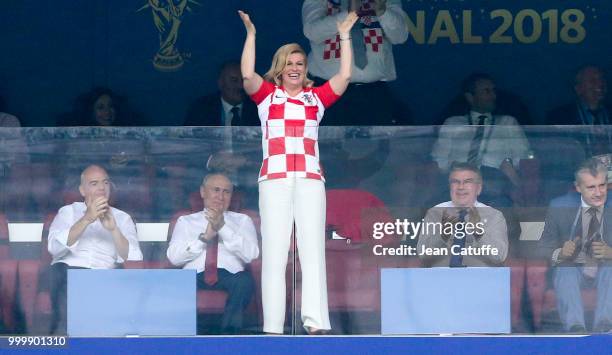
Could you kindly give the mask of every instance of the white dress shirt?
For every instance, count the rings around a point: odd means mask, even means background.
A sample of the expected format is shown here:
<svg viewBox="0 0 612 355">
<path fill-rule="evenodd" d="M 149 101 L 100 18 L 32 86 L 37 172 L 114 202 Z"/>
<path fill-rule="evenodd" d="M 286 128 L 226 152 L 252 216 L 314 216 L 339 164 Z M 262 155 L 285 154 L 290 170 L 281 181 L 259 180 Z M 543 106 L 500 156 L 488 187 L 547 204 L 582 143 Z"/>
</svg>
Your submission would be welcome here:
<svg viewBox="0 0 612 355">
<path fill-rule="evenodd" d="M 228 120 L 233 119 L 233 114 L 231 111 L 235 106 L 238 107 L 238 112 L 241 117 L 242 113 L 242 108 L 243 104 L 241 103 L 237 105 L 232 105 L 228 103 L 222 98 L 221 99 L 223 111 L 223 125 L 226 126 L 232 126 L 232 122 Z"/>
<path fill-rule="evenodd" d="M 520 160 L 529 157 L 529 144 L 521 127 L 513 116 L 491 116 L 491 114 L 484 114 L 487 116 L 479 153 L 481 165 L 494 168 L 499 168 L 505 158 L 511 158 L 516 169 Z M 471 148 L 472 141 L 479 126 L 472 125 L 476 118 L 483 114 L 472 111 L 470 115 L 456 116 L 449 117 L 440 128 L 439 135 L 432 152 L 432 158 L 437 162 L 440 169 L 447 172 L 452 162 L 466 162 Z"/>
<path fill-rule="evenodd" d="M 259 256 L 259 250 L 256 230 L 251 218 L 244 214 L 227 211 L 223 214 L 225 225 L 218 231 L 218 249 L 217 266 L 233 273 L 243 271 L 245 265 Z M 172 264 L 187 269 L 194 269 L 199 273 L 205 269 L 206 251 L 206 243 L 199 239 L 199 235 L 205 231 L 209 222 L 204 216 L 204 212 L 200 211 L 192 214 L 180 217 L 175 225 L 167 252 L 167 257 Z"/>
<path fill-rule="evenodd" d="M 48 250 L 53 257 L 52 264 L 62 262 L 70 266 L 98 269 L 109 269 L 114 268 L 116 264 L 124 261 L 117 253 L 112 234 L 97 220 L 86 227 L 82 234 L 72 246 L 67 245 L 69 231 L 74 224 L 85 215 L 87 206 L 82 202 L 76 202 L 60 208 L 50 227 L 48 238 Z M 110 207 L 118 229 L 129 243 L 128 260 L 143 260 L 143 255 L 139 247 L 135 225 L 130 216 L 121 210 Z"/>
</svg>

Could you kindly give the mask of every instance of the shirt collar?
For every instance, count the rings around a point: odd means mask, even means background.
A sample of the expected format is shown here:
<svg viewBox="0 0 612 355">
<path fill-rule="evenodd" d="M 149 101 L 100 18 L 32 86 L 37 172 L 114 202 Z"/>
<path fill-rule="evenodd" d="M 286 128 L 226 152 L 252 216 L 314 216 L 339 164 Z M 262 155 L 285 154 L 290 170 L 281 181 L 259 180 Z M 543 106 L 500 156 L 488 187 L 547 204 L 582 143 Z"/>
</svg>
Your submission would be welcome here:
<svg viewBox="0 0 612 355">
<path fill-rule="evenodd" d="M 77 210 L 81 212 L 86 210 L 87 208 L 85 202 L 75 202 L 75 206 Z"/>
<path fill-rule="evenodd" d="M 229 211 L 226 210 L 222 212 L 224 213 L 222 214 L 227 215 L 225 214 Z M 204 212 L 208 209 L 205 208 L 201 211 Z"/>
<path fill-rule="evenodd" d="M 478 208 L 483 207 L 487 206 L 486 205 L 478 201 L 475 201 L 474 205 L 471 207 L 476 207 Z M 450 207 L 459 208 L 459 207 L 455 206 L 455 205 L 452 200 L 447 202 Z M 470 207 L 460 207 L 462 208 L 472 208 Z"/>
<path fill-rule="evenodd" d="M 240 111 L 242 108 L 242 103 L 240 103 L 236 105 L 232 105 L 227 102 L 221 97 L 222 106 L 224 111 L 226 114 L 230 113 L 232 108 L 236 106 L 237 107 L 238 107 Z"/>
<path fill-rule="evenodd" d="M 588 205 L 581 196 L 581 207 L 585 209 L 587 209 L 593 207 L 593 206 Z M 595 207 L 598 213 L 601 214 L 603 212 L 604 206 L 599 206 L 601 207 Z"/>
<path fill-rule="evenodd" d="M 602 103 L 596 110 L 591 110 L 586 103 L 579 99 L 578 102 L 578 106 L 583 110 L 590 113 L 594 111 L 597 112 L 599 112 L 603 107 Z"/>
<path fill-rule="evenodd" d="M 470 111 L 469 117 L 470 119 L 470 123 L 476 122 L 478 121 L 480 116 L 486 116 L 484 124 L 490 124 L 492 121 L 492 114 L 490 113 L 481 113 L 474 111 Z"/>
</svg>

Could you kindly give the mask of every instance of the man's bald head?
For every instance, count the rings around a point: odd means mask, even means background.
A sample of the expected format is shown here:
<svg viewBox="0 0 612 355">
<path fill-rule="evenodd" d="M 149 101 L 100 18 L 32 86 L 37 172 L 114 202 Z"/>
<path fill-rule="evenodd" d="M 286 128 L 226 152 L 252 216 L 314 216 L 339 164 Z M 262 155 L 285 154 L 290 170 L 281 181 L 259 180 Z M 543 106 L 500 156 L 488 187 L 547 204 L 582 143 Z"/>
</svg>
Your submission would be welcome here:
<svg viewBox="0 0 612 355">
<path fill-rule="evenodd" d="M 80 183 L 82 186 L 85 180 L 86 182 L 86 177 L 90 174 L 96 172 L 100 172 L 105 174 L 108 175 L 105 169 L 98 165 L 92 164 L 87 167 L 81 172 L 80 179 Z"/>
<path fill-rule="evenodd" d="M 86 199 L 94 199 L 100 197 L 104 197 L 108 199 L 110 195 L 110 179 L 105 169 L 97 165 L 90 165 L 82 171 L 79 189 L 80 193 Z"/>
</svg>

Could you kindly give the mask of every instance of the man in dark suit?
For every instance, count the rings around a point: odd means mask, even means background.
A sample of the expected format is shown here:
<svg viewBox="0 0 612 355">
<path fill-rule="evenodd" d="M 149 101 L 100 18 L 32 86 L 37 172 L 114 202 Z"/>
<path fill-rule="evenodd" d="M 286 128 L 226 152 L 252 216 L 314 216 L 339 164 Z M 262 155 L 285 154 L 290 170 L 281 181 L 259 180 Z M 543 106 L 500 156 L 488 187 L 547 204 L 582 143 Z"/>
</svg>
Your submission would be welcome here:
<svg viewBox="0 0 612 355">
<path fill-rule="evenodd" d="M 586 332 L 584 313 L 581 294 L 581 286 L 593 284 L 597 287 L 597 302 L 593 330 L 597 332 L 607 332 L 612 330 L 612 247 L 612 207 L 607 204 L 607 168 L 595 159 L 589 159 L 581 165 L 575 173 L 575 186 L 578 193 L 562 196 L 551 201 L 539 247 L 554 267 L 554 285 L 559 315 L 566 331 L 581 333 Z"/>
<path fill-rule="evenodd" d="M 240 63 L 233 61 L 224 64 L 221 68 L 218 78 L 217 83 L 219 91 L 215 93 L 198 98 L 191 104 L 184 122 L 184 126 L 258 126 L 260 123 L 257 112 L 257 108 L 251 100 L 247 100 L 243 89 Z"/>
<path fill-rule="evenodd" d="M 605 101 L 607 92 L 607 83 L 603 69 L 593 65 L 581 67 L 577 72 L 574 79 L 574 90 L 576 97 L 576 101 L 559 107 L 553 110 L 548 113 L 546 123 L 556 125 L 579 125 L 590 126 L 590 129 L 586 129 L 579 134 L 573 134 L 572 136 L 580 140 L 589 156 L 600 154 L 609 153 L 612 142 L 612 133 L 602 125 L 610 125 L 611 121 L 612 109 Z"/>
</svg>

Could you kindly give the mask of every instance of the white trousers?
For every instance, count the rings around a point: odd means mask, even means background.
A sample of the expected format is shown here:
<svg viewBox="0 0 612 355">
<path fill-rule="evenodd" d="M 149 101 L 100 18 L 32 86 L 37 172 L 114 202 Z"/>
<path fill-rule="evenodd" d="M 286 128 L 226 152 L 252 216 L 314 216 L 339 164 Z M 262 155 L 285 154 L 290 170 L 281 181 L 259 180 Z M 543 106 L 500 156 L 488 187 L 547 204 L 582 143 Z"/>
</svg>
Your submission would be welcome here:
<svg viewBox="0 0 612 355">
<path fill-rule="evenodd" d="M 285 275 L 292 231 L 295 222 L 298 253 L 302 272 L 302 293 L 301 316 L 304 327 L 310 327 L 327 330 L 331 329 L 329 320 L 325 258 L 325 229 L 326 203 L 324 183 L 320 180 L 303 178 L 283 178 L 263 181 L 259 183 L 259 205 L 261 221 L 262 245 L 262 296 L 264 323 L 264 332 L 273 333 L 283 333 L 286 307 L 286 282 Z"/>
</svg>

